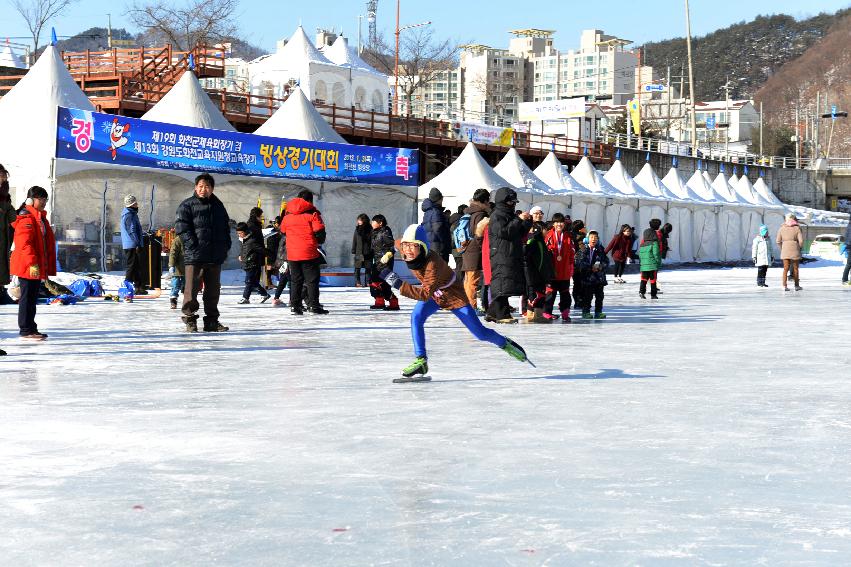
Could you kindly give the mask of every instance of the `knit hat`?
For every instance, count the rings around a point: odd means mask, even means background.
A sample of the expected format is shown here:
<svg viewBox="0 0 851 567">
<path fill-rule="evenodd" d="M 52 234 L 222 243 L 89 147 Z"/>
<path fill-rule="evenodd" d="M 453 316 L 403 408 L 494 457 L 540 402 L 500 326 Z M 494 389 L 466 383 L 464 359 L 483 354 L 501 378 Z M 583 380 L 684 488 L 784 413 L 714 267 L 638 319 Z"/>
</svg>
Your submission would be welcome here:
<svg viewBox="0 0 851 567">
<path fill-rule="evenodd" d="M 764 224 L 759 227 L 759 234 L 762 236 L 766 236 L 768 233 L 768 227 Z"/>
<path fill-rule="evenodd" d="M 135 196 L 131 195 L 126 195 L 124 198 L 124 206 L 126 207 L 130 207 L 138 202 Z"/>
<path fill-rule="evenodd" d="M 401 243 L 410 242 L 414 242 L 420 244 L 427 253 L 428 251 L 428 239 L 425 228 L 421 225 L 415 224 L 411 224 L 406 228 L 400 241 Z"/>
<path fill-rule="evenodd" d="M 537 206 L 533 206 L 530 210 L 530 214 L 543 213 L 543 209 L 539 206 L 535 205 Z"/>
<path fill-rule="evenodd" d="M 436 202 L 444 198 L 443 197 L 443 196 L 439 189 L 435 187 L 433 187 L 429 192 L 428 198 L 433 202 Z"/>
</svg>

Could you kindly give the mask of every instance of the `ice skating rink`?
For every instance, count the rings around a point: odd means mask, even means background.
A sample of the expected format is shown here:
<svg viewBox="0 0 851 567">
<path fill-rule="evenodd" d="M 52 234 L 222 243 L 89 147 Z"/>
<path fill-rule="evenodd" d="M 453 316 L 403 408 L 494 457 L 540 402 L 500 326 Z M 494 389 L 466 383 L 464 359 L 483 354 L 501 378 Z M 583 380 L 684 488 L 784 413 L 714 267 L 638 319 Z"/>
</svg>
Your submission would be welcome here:
<svg viewBox="0 0 851 567">
<path fill-rule="evenodd" d="M 782 294 L 779 268 L 769 270 L 769 289 L 755 287 L 755 269 L 686 270 L 660 273 L 661 300 L 640 300 L 636 275 L 627 276 L 629 284 L 607 286 L 607 320 L 572 324 L 498 326 L 526 348 L 537 370 L 468 335 L 452 315 L 436 314 L 427 325 L 432 383 L 395 385 L 390 382 L 413 357 L 408 322 L 412 302 L 404 299 L 402 313 L 371 313 L 367 290 L 324 288 L 322 298 L 331 315 L 294 318 L 287 309 L 256 304 L 237 306 L 239 287 L 228 287 L 222 299 L 222 322 L 231 327 L 230 333 L 187 335 L 166 298 L 122 304 L 90 300 L 75 306 L 40 306 L 37 321 L 50 340 L 26 345 L 16 335 L 16 306 L 1 306 L 0 346 L 11 353 L 0 361 L 0 565 L 271 565 L 840 565 L 851 559 L 851 287 L 840 287 L 841 263 L 823 261 L 801 267 L 803 292 Z"/>
</svg>

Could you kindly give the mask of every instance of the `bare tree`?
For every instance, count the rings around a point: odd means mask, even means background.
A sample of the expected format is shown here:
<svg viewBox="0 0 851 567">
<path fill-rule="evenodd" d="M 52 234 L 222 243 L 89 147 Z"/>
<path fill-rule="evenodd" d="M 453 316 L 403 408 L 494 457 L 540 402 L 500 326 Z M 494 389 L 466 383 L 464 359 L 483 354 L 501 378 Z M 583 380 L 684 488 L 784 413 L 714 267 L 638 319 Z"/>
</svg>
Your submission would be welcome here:
<svg viewBox="0 0 851 567">
<path fill-rule="evenodd" d="M 47 22 L 63 12 L 67 8 L 77 0 L 13 0 L 12 3 L 14 7 L 25 21 L 33 39 L 33 54 L 38 52 L 41 33 Z"/>
<path fill-rule="evenodd" d="M 167 42 L 179 51 L 187 51 L 202 43 L 216 43 L 235 37 L 237 31 L 236 18 L 240 0 L 188 0 L 181 2 L 174 2 L 166 0 L 135 0 L 130 6 L 127 13 L 133 23 L 143 29 L 146 35 L 153 41 Z"/>
<path fill-rule="evenodd" d="M 404 32 L 400 39 L 399 56 L 399 81 L 400 89 L 404 94 L 409 113 L 414 93 L 430 84 L 443 72 L 457 67 L 457 63 L 459 48 L 456 41 L 449 39 L 439 40 L 435 38 L 433 30 L 427 27 L 423 27 Z M 383 36 L 379 36 L 374 44 L 364 51 L 364 58 L 377 69 L 389 75 L 395 75 L 395 45 L 388 43 Z"/>
</svg>

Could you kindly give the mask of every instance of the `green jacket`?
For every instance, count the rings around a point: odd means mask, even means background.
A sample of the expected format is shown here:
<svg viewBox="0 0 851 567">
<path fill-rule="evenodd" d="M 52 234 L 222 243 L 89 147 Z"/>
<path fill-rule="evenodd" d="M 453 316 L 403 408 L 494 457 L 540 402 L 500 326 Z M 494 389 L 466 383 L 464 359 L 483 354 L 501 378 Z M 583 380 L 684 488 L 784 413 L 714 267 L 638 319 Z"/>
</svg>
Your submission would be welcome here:
<svg viewBox="0 0 851 567">
<path fill-rule="evenodd" d="M 184 254 L 184 247 L 180 237 L 176 236 L 172 241 L 171 247 L 169 253 L 169 268 L 174 267 L 176 271 L 174 275 L 183 277 L 185 275 L 184 268 L 185 257 Z"/>
<path fill-rule="evenodd" d="M 661 265 L 661 258 L 659 244 L 660 243 L 656 240 L 646 243 L 645 243 L 640 246 L 638 253 L 640 260 L 640 270 L 643 272 L 657 271 Z"/>
</svg>

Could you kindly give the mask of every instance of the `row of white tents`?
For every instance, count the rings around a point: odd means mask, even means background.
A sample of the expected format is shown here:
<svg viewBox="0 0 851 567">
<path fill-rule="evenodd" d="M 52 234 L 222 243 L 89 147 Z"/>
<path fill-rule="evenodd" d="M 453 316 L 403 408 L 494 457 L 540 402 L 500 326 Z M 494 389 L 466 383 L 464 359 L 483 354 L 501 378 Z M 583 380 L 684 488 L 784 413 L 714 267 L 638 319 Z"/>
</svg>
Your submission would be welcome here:
<svg viewBox="0 0 851 567">
<path fill-rule="evenodd" d="M 698 170 L 686 181 L 673 166 L 661 180 L 648 162 L 633 179 L 618 158 L 605 174 L 597 170 L 588 158 L 584 156 L 570 174 L 551 151 L 534 171 L 525 164 L 515 149 L 511 148 L 495 168 L 490 167 L 471 143 L 449 167 L 419 189 L 419 198 L 425 198 L 434 186 L 444 194 L 444 206 L 452 209 L 469 200 L 474 190 L 481 187 L 492 191 L 503 186 L 513 187 L 518 192 L 519 208 L 527 210 L 534 205 L 542 206 L 546 219 L 556 212 L 570 214 L 573 219 L 582 219 L 590 230 L 597 230 L 605 241 L 627 224 L 641 231 L 648 226 L 650 219 L 657 218 L 674 226 L 668 257 L 670 262 L 692 262 L 737 261 L 750 258 L 751 241 L 761 224 L 767 224 L 772 235 L 778 230 L 787 211 L 761 177 L 753 185 L 746 175 L 727 177 L 723 170 L 713 179 L 708 172 Z"/>
<path fill-rule="evenodd" d="M 120 245 L 114 245 L 124 195 L 133 194 L 140 200 L 143 224 L 155 228 L 172 225 L 176 206 L 192 193 L 192 180 L 199 172 L 131 167 L 55 158 L 56 120 L 58 106 L 94 111 L 94 107 L 70 75 L 54 47 L 48 47 L 33 67 L 0 101 L 0 120 L 4 133 L 0 138 L 0 162 L 9 170 L 14 199 L 21 203 L 29 186 L 38 185 L 49 189 L 51 221 L 59 233 L 61 259 L 63 247 L 78 250 L 84 248 L 89 255 L 90 269 L 100 269 L 108 256 L 120 256 Z M 232 218 L 244 221 L 250 209 L 260 203 L 269 218 L 277 214 L 283 201 L 291 198 L 304 189 L 309 189 L 328 226 L 327 255 L 332 266 L 351 265 L 351 236 L 357 213 L 384 213 L 392 227 L 404 227 L 416 219 L 416 187 L 229 175 L 216 175 L 216 194 L 225 204 Z M 199 128 L 230 131 L 235 130 L 205 92 L 192 72 L 188 70 L 175 85 L 142 119 Z M 299 88 L 283 103 L 255 134 L 286 139 L 347 143 L 317 112 Z M 97 240 L 71 241 L 68 234 L 100 234 Z M 237 257 L 234 249 L 229 257 Z"/>
</svg>

